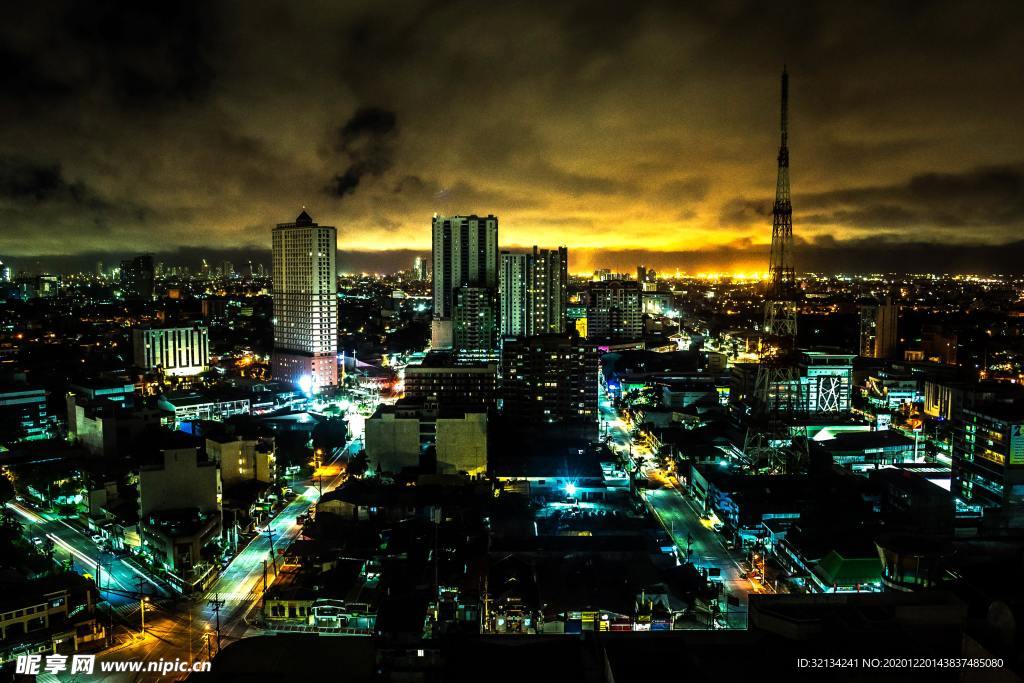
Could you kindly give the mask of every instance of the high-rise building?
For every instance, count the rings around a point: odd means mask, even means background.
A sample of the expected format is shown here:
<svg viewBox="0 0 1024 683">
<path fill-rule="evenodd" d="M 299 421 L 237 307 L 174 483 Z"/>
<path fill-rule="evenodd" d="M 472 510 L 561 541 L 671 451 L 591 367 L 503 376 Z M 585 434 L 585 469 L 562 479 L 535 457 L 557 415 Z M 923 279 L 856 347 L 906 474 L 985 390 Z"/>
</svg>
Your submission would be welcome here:
<svg viewBox="0 0 1024 683">
<path fill-rule="evenodd" d="M 457 360 L 461 362 L 472 362 L 496 360 L 499 354 L 498 333 L 498 316 L 496 294 L 493 288 L 464 285 L 455 290 L 455 302 L 453 310 L 453 346 Z"/>
<path fill-rule="evenodd" d="M 502 252 L 499 277 L 500 321 L 501 333 L 503 337 L 521 337 L 528 336 L 527 328 L 528 314 L 528 254 Z"/>
<path fill-rule="evenodd" d="M 460 287 L 467 286 L 496 290 L 498 285 L 498 219 L 494 216 L 480 217 L 475 215 L 446 217 L 434 215 L 432 225 L 432 238 L 434 317 L 432 328 L 432 347 L 437 348 L 450 348 L 454 342 L 452 322 L 454 315 L 455 293 Z"/>
<path fill-rule="evenodd" d="M 1024 409 L 1019 404 L 1005 403 L 992 403 L 961 408 L 954 417 L 953 453 L 951 473 L 951 492 L 967 504 L 983 509 L 984 522 L 997 526 L 1024 527 Z"/>
<path fill-rule="evenodd" d="M 887 296 L 883 302 L 877 307 L 876 316 L 874 343 L 874 358 L 890 358 L 895 351 L 897 338 L 898 318 L 898 305 L 892 301 L 892 298 Z"/>
<path fill-rule="evenodd" d="M 643 318 L 641 290 L 638 282 L 623 280 L 611 280 L 591 283 L 588 294 L 587 317 L 588 338 L 637 339 L 643 336 Z"/>
<path fill-rule="evenodd" d="M 559 423 L 567 426 L 576 425 L 590 438 L 596 437 L 598 424 L 597 395 L 598 354 L 594 345 L 583 340 L 565 335 L 543 335 L 520 339 L 508 339 L 504 345 L 501 364 L 501 392 L 505 416 L 524 426 L 541 423 Z"/>
<path fill-rule="evenodd" d="M 210 357 L 208 327 L 203 326 L 193 327 L 149 328 L 132 329 L 134 364 L 140 368 L 152 371 L 159 370 L 168 376 L 187 376 L 196 375 L 209 370 Z"/>
<path fill-rule="evenodd" d="M 530 259 L 530 280 L 528 294 L 528 302 L 530 313 L 528 324 L 528 333 L 532 335 L 551 334 L 565 334 L 566 324 L 568 289 L 567 247 L 560 247 L 556 250 L 545 249 L 541 250 L 534 246 Z"/>
<path fill-rule="evenodd" d="M 152 255 L 141 255 L 132 259 L 122 261 L 120 279 L 123 295 L 126 300 L 136 300 L 147 301 L 152 300 L 154 293 L 154 277 L 155 273 Z"/>
<path fill-rule="evenodd" d="M 893 301 L 891 296 L 886 296 L 882 302 L 872 299 L 861 302 L 859 306 L 860 326 L 860 338 L 858 352 L 860 356 L 878 358 L 892 358 L 895 352 L 897 340 L 899 306 Z"/>
<path fill-rule="evenodd" d="M 418 255 L 414 260 L 412 273 L 414 278 L 418 281 L 424 282 L 428 280 L 428 272 L 427 259 Z"/>
<path fill-rule="evenodd" d="M 516 337 L 546 334 L 563 334 L 566 330 L 568 289 L 567 250 L 564 246 L 556 250 L 540 249 L 534 245 L 532 253 L 522 254 L 502 252 L 499 285 L 502 335 Z"/>
<path fill-rule="evenodd" d="M 337 228 L 316 224 L 306 211 L 302 211 L 293 223 L 278 224 L 272 234 L 273 256 L 273 306 L 274 348 L 272 365 L 274 377 L 297 385 L 304 390 L 313 391 L 338 384 L 337 355 L 338 304 L 337 299 L 336 261 Z"/>
</svg>

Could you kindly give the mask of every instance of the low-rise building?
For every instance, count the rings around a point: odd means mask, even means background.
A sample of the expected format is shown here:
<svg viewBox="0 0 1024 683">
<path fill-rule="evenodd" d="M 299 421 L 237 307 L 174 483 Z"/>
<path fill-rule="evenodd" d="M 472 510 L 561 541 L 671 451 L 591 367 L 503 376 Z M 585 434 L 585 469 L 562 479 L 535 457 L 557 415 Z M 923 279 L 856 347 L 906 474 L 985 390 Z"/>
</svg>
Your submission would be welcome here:
<svg viewBox="0 0 1024 683">
<path fill-rule="evenodd" d="M 481 475 L 487 471 L 488 435 L 488 415 L 484 412 L 467 412 L 443 410 L 431 402 L 418 402 L 405 399 L 392 406 L 381 406 L 365 425 L 365 438 L 367 458 L 372 467 L 382 472 L 398 473 L 407 468 L 420 468 L 424 463 L 423 456 L 431 450 L 436 456 L 436 472 L 443 474 L 464 473 L 473 477 Z"/>
<path fill-rule="evenodd" d="M 127 448 L 145 431 L 154 427 L 171 427 L 174 423 L 173 415 L 168 411 L 155 407 L 140 406 L 136 408 L 125 408 L 115 401 L 102 399 L 92 400 L 69 392 L 67 396 L 68 416 L 68 439 L 80 444 L 92 454 L 109 457 L 118 454 L 120 450 Z"/>
<path fill-rule="evenodd" d="M 212 569 L 208 547 L 219 539 L 221 532 L 222 489 L 218 465 L 201 452 L 197 440 L 182 432 L 161 432 L 157 462 L 140 467 L 138 477 L 140 534 L 144 548 L 156 565 L 167 571 L 167 578 L 187 592 L 200 588 Z"/>
<path fill-rule="evenodd" d="M 853 469 L 862 469 L 884 465 L 889 465 L 915 461 L 915 441 L 894 430 L 881 431 L 853 431 L 841 432 L 831 439 L 813 442 L 813 447 L 827 454 L 834 464 Z"/>
<path fill-rule="evenodd" d="M 107 635 L 103 625 L 96 618 L 95 609 L 96 589 L 92 582 L 72 572 L 68 572 L 27 581 L 21 580 L 0 582 L 0 665 L 12 661 L 19 655 L 70 653 L 91 650 L 105 645 Z"/>
<path fill-rule="evenodd" d="M 161 372 L 167 376 L 180 377 L 197 375 L 209 370 L 210 358 L 208 329 L 204 326 L 134 329 L 132 334 L 135 365 L 141 369 Z"/>
<path fill-rule="evenodd" d="M 46 391 L 42 388 L 20 385 L 0 388 L 0 440 L 11 441 L 45 439 L 52 436 L 56 424 L 55 417 L 48 412 Z"/>
<path fill-rule="evenodd" d="M 205 436 L 205 443 L 207 455 L 220 466 L 221 480 L 225 487 L 239 482 L 252 481 L 272 483 L 276 477 L 275 441 L 272 435 L 254 425 L 250 428 L 244 425 L 229 422 L 206 431 Z"/>
<path fill-rule="evenodd" d="M 229 396 L 211 396 L 195 392 L 172 392 L 159 396 L 158 401 L 158 406 L 173 413 L 176 426 L 189 422 L 204 420 L 222 421 L 232 416 L 249 414 L 251 405 L 249 397 L 237 395 Z"/>
</svg>

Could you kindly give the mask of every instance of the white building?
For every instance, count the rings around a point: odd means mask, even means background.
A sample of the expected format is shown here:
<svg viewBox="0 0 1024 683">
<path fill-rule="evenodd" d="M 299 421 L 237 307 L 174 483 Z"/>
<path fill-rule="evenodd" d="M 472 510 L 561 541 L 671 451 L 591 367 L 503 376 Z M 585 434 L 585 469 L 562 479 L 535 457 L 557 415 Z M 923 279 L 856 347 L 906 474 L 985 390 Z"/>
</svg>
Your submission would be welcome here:
<svg viewBox="0 0 1024 683">
<path fill-rule="evenodd" d="M 432 222 L 432 241 L 434 313 L 431 345 L 435 348 L 451 348 L 453 341 L 453 317 L 455 302 L 455 290 L 467 286 L 496 289 L 498 285 L 498 218 L 492 215 L 481 217 L 475 215 L 446 217 L 435 215 Z"/>
<path fill-rule="evenodd" d="M 528 259 L 527 254 L 502 252 L 499 282 L 500 314 L 500 329 L 502 336 L 527 336 L 527 321 Z"/>
<path fill-rule="evenodd" d="M 568 290 L 567 250 L 564 246 L 557 249 L 540 249 L 534 245 L 532 253 L 520 254 L 505 252 L 501 253 L 501 266 L 499 280 L 501 323 L 501 336 L 531 336 L 547 334 L 565 334 Z"/>
<path fill-rule="evenodd" d="M 272 239 L 273 257 L 273 305 L 274 349 L 272 363 L 275 379 L 291 382 L 309 391 L 338 384 L 337 355 L 338 320 L 336 266 L 337 231 L 335 227 L 317 225 L 304 210 L 293 223 L 279 224 L 273 231 Z"/>
<path fill-rule="evenodd" d="M 133 329 L 134 365 L 146 370 L 161 371 L 168 376 L 193 376 L 209 370 L 209 360 L 210 354 L 208 328 L 202 326 L 184 327 Z"/>
</svg>

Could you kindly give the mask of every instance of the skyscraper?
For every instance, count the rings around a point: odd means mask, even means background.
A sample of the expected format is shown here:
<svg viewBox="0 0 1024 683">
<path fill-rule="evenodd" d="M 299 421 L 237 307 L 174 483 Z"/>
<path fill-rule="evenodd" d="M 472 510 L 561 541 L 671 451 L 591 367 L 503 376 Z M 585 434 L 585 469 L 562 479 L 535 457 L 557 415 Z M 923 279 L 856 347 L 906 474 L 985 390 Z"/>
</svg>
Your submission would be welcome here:
<svg viewBox="0 0 1024 683">
<path fill-rule="evenodd" d="M 561 247 L 556 250 L 540 249 L 535 245 L 531 254 L 502 253 L 499 289 L 501 304 L 501 335 L 518 337 L 545 334 L 561 334 L 565 332 L 568 293 L 567 248 Z"/>
<path fill-rule="evenodd" d="M 535 245 L 531 257 L 529 297 L 530 317 L 528 329 L 530 335 L 553 334 L 563 334 L 566 330 L 566 317 L 568 294 L 567 247 L 560 247 L 556 250 L 543 249 L 539 250 Z"/>
<path fill-rule="evenodd" d="M 861 356 L 877 358 L 891 358 L 895 352 L 897 339 L 899 306 L 893 301 L 891 296 L 886 296 L 881 303 L 873 299 L 862 302 L 859 307 L 860 319 L 860 338 L 858 352 Z"/>
<path fill-rule="evenodd" d="M 432 225 L 432 237 L 434 316 L 432 327 L 432 347 L 437 348 L 450 348 L 453 342 L 452 320 L 454 315 L 455 291 L 463 286 L 480 287 L 496 290 L 498 283 L 498 219 L 494 216 L 480 217 L 475 215 L 446 217 L 434 215 Z"/>
<path fill-rule="evenodd" d="M 272 234 L 273 258 L 273 305 L 274 349 L 272 365 L 275 378 L 294 383 L 306 390 L 316 390 L 322 387 L 337 385 L 337 303 L 336 256 L 337 228 L 316 224 L 305 210 L 292 223 L 278 224 Z"/>
<path fill-rule="evenodd" d="M 414 260 L 412 274 L 414 279 L 423 282 L 427 281 L 428 275 L 427 259 L 421 256 L 417 256 Z"/>
<path fill-rule="evenodd" d="M 502 337 L 527 337 L 528 303 L 528 255 L 520 253 L 502 252 L 499 279 L 500 317 L 500 329 Z"/>
<path fill-rule="evenodd" d="M 120 280 L 124 298 L 128 300 L 135 300 L 148 301 L 152 300 L 154 293 L 154 270 L 153 257 L 149 255 L 141 255 L 132 259 L 123 261 L 121 267 Z"/>
<path fill-rule="evenodd" d="M 874 358 L 891 358 L 896 348 L 898 324 L 898 316 L 899 308 L 889 295 L 877 308 L 876 317 L 874 345 Z"/>
</svg>

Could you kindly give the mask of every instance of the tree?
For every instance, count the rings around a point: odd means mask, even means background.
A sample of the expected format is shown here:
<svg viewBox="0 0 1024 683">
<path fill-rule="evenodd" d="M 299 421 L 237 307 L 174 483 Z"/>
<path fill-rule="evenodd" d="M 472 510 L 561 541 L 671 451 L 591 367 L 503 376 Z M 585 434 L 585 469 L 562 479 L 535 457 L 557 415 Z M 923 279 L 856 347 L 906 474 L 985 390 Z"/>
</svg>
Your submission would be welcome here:
<svg viewBox="0 0 1024 683">
<path fill-rule="evenodd" d="M 347 425 L 346 421 L 340 418 L 330 418 L 316 425 L 313 430 L 312 435 L 313 445 L 314 449 L 322 449 L 324 453 L 328 453 L 334 449 L 343 447 L 347 440 Z"/>
<path fill-rule="evenodd" d="M 16 493 L 11 479 L 7 475 L 5 470 L 4 472 L 0 473 L 0 507 L 4 506 L 15 497 Z"/>
<path fill-rule="evenodd" d="M 350 459 L 346 467 L 346 472 L 352 476 L 361 476 L 368 470 L 368 462 L 365 452 L 361 452 Z"/>
</svg>

